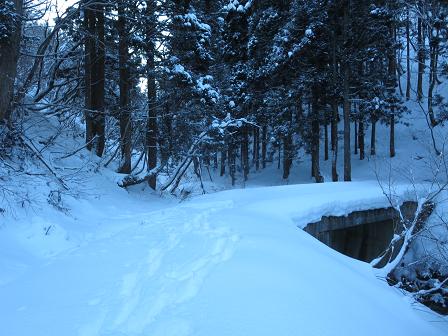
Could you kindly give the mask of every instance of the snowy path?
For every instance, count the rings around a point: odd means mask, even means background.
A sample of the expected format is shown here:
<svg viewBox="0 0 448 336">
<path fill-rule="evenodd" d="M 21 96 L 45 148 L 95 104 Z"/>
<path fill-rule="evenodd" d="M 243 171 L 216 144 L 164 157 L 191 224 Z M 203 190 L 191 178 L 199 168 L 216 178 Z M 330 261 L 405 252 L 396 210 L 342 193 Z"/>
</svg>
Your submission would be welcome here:
<svg viewBox="0 0 448 336">
<path fill-rule="evenodd" d="M 308 220 L 319 210 L 325 212 L 330 203 L 335 211 L 340 211 L 349 204 L 354 208 L 380 202 L 378 191 L 373 189 L 355 202 L 348 198 L 357 187 L 330 185 L 325 197 L 314 195 L 316 186 L 269 188 L 219 193 L 167 209 L 119 216 L 111 212 L 111 221 L 126 223 L 126 229 L 85 245 L 48 258 L 44 264 L 37 263 L 14 280 L 0 286 L 0 334 L 7 336 L 65 336 L 204 335 L 336 335 L 408 335 L 446 336 L 448 323 L 435 315 L 414 309 L 406 298 L 377 279 L 369 266 L 341 255 L 327 248 L 297 228 L 299 219 Z M 347 204 L 341 201 L 346 193 Z"/>
<path fill-rule="evenodd" d="M 17 282 L 6 285 L 2 290 L 1 316 L 7 317 L 1 325 L 11 332 L 7 335 L 27 335 L 32 325 L 35 335 L 99 335 L 103 334 L 132 335 L 141 334 L 163 313 L 195 297 L 210 269 L 229 258 L 238 237 L 225 229 L 211 228 L 209 224 L 212 213 L 228 205 L 222 202 L 214 209 L 193 211 L 181 207 L 139 215 L 137 218 L 119 218 L 123 221 L 136 221 L 136 226 L 121 232 L 112 237 L 98 241 L 90 245 L 59 256 L 50 261 L 44 266 L 28 272 L 32 277 L 24 276 Z M 37 321 L 39 326 L 33 326 Z"/>
</svg>

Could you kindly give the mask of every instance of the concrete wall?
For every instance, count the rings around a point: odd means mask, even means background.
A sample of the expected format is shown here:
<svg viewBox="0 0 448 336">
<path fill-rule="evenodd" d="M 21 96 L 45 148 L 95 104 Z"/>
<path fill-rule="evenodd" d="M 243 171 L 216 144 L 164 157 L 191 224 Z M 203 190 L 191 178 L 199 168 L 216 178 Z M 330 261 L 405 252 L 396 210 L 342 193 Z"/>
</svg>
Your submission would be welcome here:
<svg viewBox="0 0 448 336">
<path fill-rule="evenodd" d="M 345 216 L 325 216 L 318 222 L 308 224 L 304 230 L 318 239 L 322 242 L 340 252 L 351 257 L 364 261 L 370 262 L 381 254 L 388 246 L 393 236 L 394 232 L 400 232 L 400 217 L 398 211 L 393 208 L 381 208 L 353 212 Z M 405 202 L 401 207 L 401 211 L 406 220 L 411 220 L 414 218 L 417 207 L 417 202 Z"/>
</svg>

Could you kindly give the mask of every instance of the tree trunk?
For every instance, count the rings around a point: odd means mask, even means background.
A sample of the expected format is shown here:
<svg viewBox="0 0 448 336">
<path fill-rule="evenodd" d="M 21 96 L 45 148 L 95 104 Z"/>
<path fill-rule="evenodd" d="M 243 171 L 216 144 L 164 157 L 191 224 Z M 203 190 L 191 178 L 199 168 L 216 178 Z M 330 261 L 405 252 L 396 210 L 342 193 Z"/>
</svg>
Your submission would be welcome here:
<svg viewBox="0 0 448 336">
<path fill-rule="evenodd" d="M 393 96 L 396 90 L 397 83 L 396 70 L 397 63 L 396 60 L 396 52 L 395 48 L 391 48 L 389 55 L 389 69 L 390 87 L 387 89 L 391 91 L 391 95 Z M 391 107 L 390 124 L 390 157 L 395 157 L 395 118 L 396 108 L 394 102 Z M 394 23 L 391 23 L 390 31 L 395 40 L 395 32 Z"/>
<path fill-rule="evenodd" d="M 315 155 L 315 151 L 312 143 L 311 154 L 311 177 L 314 178 L 315 178 L 316 166 L 315 168 L 316 162 Z"/>
<path fill-rule="evenodd" d="M 315 179 L 316 183 L 323 183 L 323 178 L 320 171 L 320 126 L 319 119 L 318 92 L 315 90 L 313 90 L 312 105 L 312 119 L 311 126 L 312 130 L 311 141 L 311 148 L 312 170 L 312 175 Z"/>
<path fill-rule="evenodd" d="M 336 183 L 339 179 L 337 169 L 338 147 L 338 131 L 339 113 L 338 100 L 336 94 L 332 101 L 332 107 L 331 130 L 331 138 L 332 160 L 332 181 Z M 337 46 L 336 35 L 334 31 L 332 31 L 332 43 L 331 52 L 332 62 L 332 66 L 333 78 L 332 76 L 333 86 L 336 88 L 338 85 L 338 63 L 336 57 L 336 50 Z"/>
<path fill-rule="evenodd" d="M 291 126 L 293 122 L 293 114 L 291 109 L 288 110 L 285 116 L 286 120 L 289 124 L 289 128 L 283 138 L 283 179 L 288 179 L 293 162 L 294 155 L 293 146 L 293 136 Z"/>
<path fill-rule="evenodd" d="M 226 150 L 222 150 L 221 153 L 220 174 L 221 177 L 225 175 L 226 165 L 227 152 Z"/>
<path fill-rule="evenodd" d="M 89 36 L 85 40 L 86 44 L 85 46 L 86 54 L 85 63 L 86 71 L 85 75 L 86 93 L 85 101 L 86 103 L 86 133 L 87 149 L 91 150 L 94 149 L 97 156 L 101 157 L 103 155 L 105 146 L 105 37 L 104 14 L 104 5 L 97 3 L 85 7 L 85 18 Z"/>
<path fill-rule="evenodd" d="M 359 144 L 359 148 L 360 160 L 364 160 L 365 156 L 365 147 L 364 132 L 365 134 L 364 127 L 364 121 L 360 121 L 359 124 L 359 129 L 358 134 L 359 138 L 358 142 Z"/>
<path fill-rule="evenodd" d="M 329 141 L 328 128 L 328 124 L 326 123 L 324 127 L 324 160 L 327 161 L 329 160 Z"/>
<path fill-rule="evenodd" d="M 244 181 L 247 181 L 249 173 L 249 138 L 247 126 L 244 126 L 242 129 L 241 153 L 241 159 Z"/>
<path fill-rule="evenodd" d="M 268 132 L 267 127 L 268 126 L 264 125 L 262 127 L 262 167 L 263 169 L 266 168 L 266 162 L 267 148 L 267 144 L 268 138 L 267 140 Z"/>
<path fill-rule="evenodd" d="M 436 36 L 435 37 L 431 31 L 430 52 L 430 66 L 428 92 L 428 113 L 430 120 L 432 128 L 433 127 L 437 126 L 438 123 L 435 117 L 433 107 L 433 93 L 437 80 L 437 61 L 438 57 L 439 47 L 438 38 L 439 32 L 436 28 L 435 32 Z"/>
<path fill-rule="evenodd" d="M 350 72 L 348 60 L 344 60 L 343 67 L 343 108 L 344 130 L 344 181 L 351 181 L 351 148 L 350 141 L 351 143 L 350 135 L 350 96 L 349 83 L 350 79 L 349 76 Z M 347 6 L 344 12 L 343 33 L 343 40 L 346 41 L 348 40 L 348 25 L 350 18 L 350 2 L 349 0 Z"/>
<path fill-rule="evenodd" d="M 283 160 L 283 179 L 288 179 L 289 175 L 290 175 L 290 171 L 293 161 L 292 139 L 292 135 L 293 134 L 289 133 L 284 137 L 283 142 L 284 151 Z"/>
<path fill-rule="evenodd" d="M 371 138 L 370 147 L 371 149 L 370 154 L 373 155 L 371 156 L 376 155 L 376 120 L 372 120 L 371 133 Z"/>
<path fill-rule="evenodd" d="M 213 165 L 214 170 L 217 170 L 218 168 L 218 152 L 215 152 L 213 157 L 214 159 L 214 167 Z"/>
<path fill-rule="evenodd" d="M 395 61 L 395 65 L 397 82 L 400 94 L 400 96 L 403 96 L 403 92 L 401 80 L 401 77 L 403 73 L 403 69 L 401 64 L 401 60 L 398 60 L 396 56 L 394 59 Z M 394 43 L 397 43 L 397 29 L 398 28 L 394 27 Z"/>
<path fill-rule="evenodd" d="M 146 3 L 147 8 L 146 9 L 148 22 L 146 34 L 147 56 L 146 54 L 147 62 L 146 68 L 147 74 L 148 116 L 146 136 L 147 158 L 148 172 L 157 166 L 157 98 L 155 68 L 155 51 L 154 28 L 157 24 L 157 21 L 155 13 L 156 9 L 156 4 L 155 0 L 147 0 Z M 148 179 L 148 183 L 151 188 L 155 190 L 156 188 L 156 176 L 153 176 Z"/>
<path fill-rule="evenodd" d="M 235 148 L 234 150 L 235 145 L 232 143 L 229 144 L 228 154 L 228 158 L 229 172 L 231 179 L 231 185 L 234 186 L 235 186 L 236 178 L 236 161 Z"/>
<path fill-rule="evenodd" d="M 344 181 L 351 181 L 351 160 L 350 131 L 350 112 L 349 89 L 349 77 L 348 64 L 345 64 L 344 68 L 343 89 L 343 105 L 344 127 Z"/>
<path fill-rule="evenodd" d="M 334 101 L 332 105 L 333 114 L 332 117 L 332 131 L 331 135 L 332 139 L 332 181 L 336 183 L 339 179 L 337 169 L 338 145 L 338 136 L 337 132 L 338 124 L 338 106 L 336 101 Z"/>
<path fill-rule="evenodd" d="M 94 136 L 93 127 L 92 95 L 91 84 L 92 81 L 91 76 L 92 60 L 94 56 L 95 52 L 94 43 L 94 31 L 92 30 L 91 23 L 94 19 L 94 15 L 92 9 L 85 5 L 84 10 L 84 19 L 83 23 L 86 33 L 84 37 L 84 108 L 84 114 L 86 125 L 86 129 L 85 140 L 87 145 L 86 148 L 90 151 L 92 150 L 94 145 L 92 141 Z"/>
<path fill-rule="evenodd" d="M 260 144 L 259 133 L 259 128 L 257 127 L 255 127 L 253 133 L 254 140 L 253 141 L 253 161 L 255 165 L 256 170 L 258 171 L 260 167 L 260 155 L 259 150 Z"/>
<path fill-rule="evenodd" d="M 162 139 L 159 139 L 159 150 L 161 162 L 167 162 L 173 154 L 174 143 L 173 142 L 173 132 L 172 117 L 169 102 L 164 103 L 163 113 L 161 117 L 163 127 L 164 131 L 164 135 Z"/>
<path fill-rule="evenodd" d="M 96 133 L 98 137 L 98 141 L 96 151 L 97 156 L 101 157 L 103 155 L 105 147 L 105 122 L 106 118 L 105 113 L 105 59 L 106 55 L 105 44 L 105 20 L 104 5 L 99 5 L 97 10 L 98 30 L 98 78 L 96 78 L 98 85 L 98 105 L 95 105 L 95 110 L 98 111 L 97 122 L 96 127 Z"/>
<path fill-rule="evenodd" d="M 118 2 L 118 15 L 117 28 L 119 36 L 119 68 L 120 108 L 120 113 L 119 117 L 120 131 L 121 163 L 118 172 L 128 174 L 131 172 L 132 131 L 131 116 L 129 101 L 130 82 L 128 46 L 126 15 L 126 3 L 122 0 Z"/>
<path fill-rule="evenodd" d="M 313 135 L 312 146 L 312 158 L 313 176 L 315 179 L 316 183 L 320 183 L 324 182 L 323 178 L 320 172 L 319 148 L 320 128 L 319 121 L 317 120 L 313 120 L 312 123 L 312 131 Z"/>
<path fill-rule="evenodd" d="M 354 154 L 357 155 L 358 153 L 358 124 L 356 120 L 354 122 L 354 142 L 355 140 L 354 147 Z"/>
<path fill-rule="evenodd" d="M 395 157 L 395 116 L 392 114 L 390 118 L 390 158 Z"/>
<path fill-rule="evenodd" d="M 331 150 L 334 151 L 337 149 L 338 137 L 338 127 L 339 115 L 338 106 L 336 102 L 332 104 L 332 109 L 331 130 Z"/>
<path fill-rule="evenodd" d="M 423 34 L 423 23 L 421 18 L 419 17 L 417 21 L 417 55 L 418 67 L 417 90 L 417 98 L 420 102 L 421 101 L 423 97 L 423 79 L 425 63 L 424 43 Z"/>
<path fill-rule="evenodd" d="M 278 156 L 277 165 L 277 169 L 280 169 L 281 167 L 281 143 L 279 143 L 278 146 Z"/>
<path fill-rule="evenodd" d="M 96 22 L 95 26 L 96 36 L 95 46 L 96 52 L 96 58 L 93 63 L 93 67 L 91 75 L 92 83 L 91 82 L 92 90 L 92 110 L 95 111 L 94 122 L 94 132 L 97 137 L 97 141 L 95 141 L 96 149 L 96 155 L 100 157 L 103 155 L 105 144 L 105 37 L 104 14 L 104 5 L 98 3 L 95 7 L 94 11 L 96 18 Z"/>
<path fill-rule="evenodd" d="M 410 99 L 411 83 L 411 76 L 410 55 L 410 24 L 409 9 L 409 5 L 407 5 L 406 29 L 406 70 L 407 74 L 406 85 L 406 99 L 408 100 Z"/>
<path fill-rule="evenodd" d="M 0 122 L 1 124 L 4 120 L 7 124 L 10 120 L 12 105 L 12 101 L 14 94 L 14 85 L 17 73 L 17 66 L 19 58 L 22 35 L 23 0 L 14 0 L 15 12 L 17 15 L 17 20 L 15 25 L 8 38 L 4 41 L 0 41 Z"/>
</svg>

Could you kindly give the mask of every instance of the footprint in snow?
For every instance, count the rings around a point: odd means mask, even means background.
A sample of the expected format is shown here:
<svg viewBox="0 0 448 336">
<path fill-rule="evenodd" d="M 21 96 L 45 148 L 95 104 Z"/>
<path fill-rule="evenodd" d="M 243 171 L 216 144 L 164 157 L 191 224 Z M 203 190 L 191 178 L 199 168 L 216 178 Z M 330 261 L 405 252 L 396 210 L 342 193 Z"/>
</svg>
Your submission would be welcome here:
<svg viewBox="0 0 448 336">
<path fill-rule="evenodd" d="M 149 329 L 158 318 L 164 314 L 169 314 L 170 310 L 194 298 L 200 290 L 206 278 L 214 266 L 227 260 L 231 257 L 238 237 L 224 228 L 212 228 L 210 215 L 218 209 L 214 208 L 200 211 L 197 215 L 191 217 L 191 210 L 177 210 L 175 214 L 170 214 L 169 219 L 165 218 L 167 227 L 165 231 L 165 237 L 161 237 L 157 246 L 153 246 L 141 260 L 132 272 L 124 275 L 121 281 L 121 288 L 119 295 L 122 304 L 114 305 L 121 308 L 116 312 L 109 312 L 108 320 L 112 320 L 109 326 L 112 330 L 130 335 L 139 334 Z M 183 225 L 178 226 L 173 224 L 183 222 Z M 158 221 L 154 219 L 153 224 Z M 175 217 L 176 221 L 172 221 Z"/>
</svg>

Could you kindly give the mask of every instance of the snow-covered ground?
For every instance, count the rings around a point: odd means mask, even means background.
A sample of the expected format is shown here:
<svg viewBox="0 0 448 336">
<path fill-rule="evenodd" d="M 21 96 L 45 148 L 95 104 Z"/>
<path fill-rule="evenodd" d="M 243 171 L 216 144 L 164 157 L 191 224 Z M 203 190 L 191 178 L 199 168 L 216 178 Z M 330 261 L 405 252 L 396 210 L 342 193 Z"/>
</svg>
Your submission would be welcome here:
<svg viewBox="0 0 448 336">
<path fill-rule="evenodd" d="M 40 210 L 16 212 L 14 220 L 7 220 L 0 230 L 0 334 L 10 336 L 60 336 L 205 335 L 345 335 L 419 335 L 435 336 L 448 334 L 448 322 L 390 286 L 367 264 L 351 259 L 332 250 L 302 231 L 301 227 L 325 214 L 343 214 L 354 210 L 388 205 L 376 182 L 314 184 L 232 190 L 199 197 L 181 203 L 154 195 L 129 194 L 110 183 L 114 176 L 101 176 L 94 187 L 100 196 L 88 196 L 84 201 L 68 198 L 69 216 L 46 206 Z"/>
<path fill-rule="evenodd" d="M 142 190 L 140 185 L 127 192 L 115 184 L 123 177 L 113 172 L 114 167 L 102 168 L 104 163 L 83 149 L 66 159 L 60 159 L 83 145 L 83 133 L 65 134 L 48 149 L 42 150 L 56 132 L 45 118 L 37 116 L 27 133 L 56 174 L 69 186 L 68 191 L 38 162 L 25 162 L 26 174 L 0 180 L 23 197 L 23 202 L 0 197 L 0 229 L 0 336 L 58 336 L 215 335 L 270 335 L 369 336 L 378 335 L 435 336 L 448 334 L 448 321 L 387 284 L 371 266 L 340 254 L 305 233 L 301 228 L 325 215 L 343 215 L 356 210 L 387 206 L 387 201 L 375 178 L 392 184 L 400 201 L 408 197 L 404 184 L 430 182 L 435 168 L 429 132 L 422 115 L 414 104 L 413 113 L 404 119 L 413 126 L 397 125 L 397 157 L 390 161 L 388 157 L 388 128 L 378 124 L 377 155 L 361 162 L 353 155 L 353 183 L 295 184 L 312 182 L 308 156 L 304 154 L 294 163 L 291 177 L 284 182 L 274 162 L 261 172 L 251 172 L 248 186 L 239 178 L 235 189 L 191 198 L 184 201 Z M 213 181 L 204 181 L 207 193 L 230 188 L 229 179 L 213 175 Z M 202 192 L 195 180 L 183 186 L 194 196 Z M 331 178 L 331 162 L 322 162 L 322 173 L 328 182 Z M 436 130 L 440 147 L 446 142 L 447 131 L 442 128 Z M 338 170 L 342 175 L 342 158 Z"/>
</svg>

